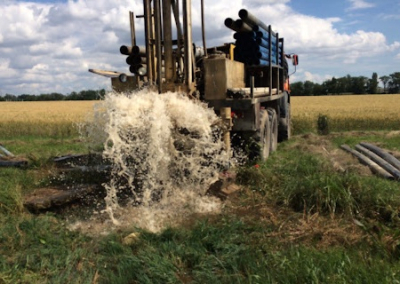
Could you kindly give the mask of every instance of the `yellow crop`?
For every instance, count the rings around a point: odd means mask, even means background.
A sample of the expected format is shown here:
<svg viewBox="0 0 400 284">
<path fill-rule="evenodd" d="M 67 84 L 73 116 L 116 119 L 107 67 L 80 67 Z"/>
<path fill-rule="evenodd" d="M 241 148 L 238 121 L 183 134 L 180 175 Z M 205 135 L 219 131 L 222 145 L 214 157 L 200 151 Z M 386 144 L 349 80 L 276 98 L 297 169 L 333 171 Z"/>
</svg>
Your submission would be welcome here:
<svg viewBox="0 0 400 284">
<path fill-rule="evenodd" d="M 331 131 L 369 130 L 400 130 L 400 95 L 341 95 L 339 96 L 298 97 L 291 97 L 292 119 L 295 133 L 298 133 L 316 130 L 317 119 L 319 115 L 326 115 L 329 119 L 329 127 Z"/>
<path fill-rule="evenodd" d="M 84 121 L 87 115 L 92 111 L 95 101 L 46 101 L 42 102 L 0 102 L 0 137 L 5 138 L 9 138 L 21 135 L 35 135 L 55 137 L 66 137 L 78 134 L 78 130 L 77 123 Z"/>
<path fill-rule="evenodd" d="M 31 121 L 64 122 L 77 122 L 83 120 L 88 113 L 92 111 L 93 105 L 96 101 L 43 101 L 41 102 L 0 102 L 0 122 L 15 121 L 25 122 L 28 121 L 33 122 Z"/>
<path fill-rule="evenodd" d="M 331 131 L 368 130 L 400 130 L 400 95 L 343 95 L 339 96 L 291 97 L 291 105 L 292 121 L 294 133 L 302 133 L 316 130 L 317 119 L 319 115 L 326 115 L 329 119 L 329 127 Z M 76 123 L 83 121 L 93 110 L 93 105 L 99 101 L 48 101 L 44 102 L 0 102 L 0 136 L 15 135 L 25 135 L 36 134 L 61 136 L 76 134 Z"/>
</svg>

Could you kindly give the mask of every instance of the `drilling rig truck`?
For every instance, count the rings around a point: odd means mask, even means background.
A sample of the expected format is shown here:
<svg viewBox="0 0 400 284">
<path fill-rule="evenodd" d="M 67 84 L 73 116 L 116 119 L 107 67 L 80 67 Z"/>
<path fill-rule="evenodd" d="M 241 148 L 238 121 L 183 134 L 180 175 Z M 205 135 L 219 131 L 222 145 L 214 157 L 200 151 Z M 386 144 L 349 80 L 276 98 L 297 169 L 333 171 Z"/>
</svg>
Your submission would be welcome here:
<svg viewBox="0 0 400 284">
<path fill-rule="evenodd" d="M 192 5 L 191 0 L 159 0 L 143 0 L 143 14 L 135 15 L 130 11 L 131 34 L 132 44 L 120 46 L 120 51 L 126 58 L 131 74 L 90 69 L 91 72 L 111 77 L 113 89 L 118 92 L 125 92 L 146 86 L 156 90 L 160 93 L 173 92 L 185 93 L 191 98 L 203 101 L 221 117 L 225 125 L 224 141 L 229 152 L 231 145 L 242 147 L 251 160 L 266 160 L 271 152 L 276 150 L 278 141 L 288 140 L 291 135 L 290 98 L 288 66 L 287 59 L 291 59 L 294 66 L 298 65 L 298 55 L 284 53 L 284 39 L 247 10 L 243 9 L 238 12 L 239 19 L 226 18 L 225 26 L 234 32 L 234 42 L 212 47 L 206 47 L 204 12 L 204 4 L 201 0 L 201 18 L 202 46 L 196 46 L 192 37 Z M 144 21 L 144 44 L 140 45 L 136 43 L 135 18 Z"/>
</svg>

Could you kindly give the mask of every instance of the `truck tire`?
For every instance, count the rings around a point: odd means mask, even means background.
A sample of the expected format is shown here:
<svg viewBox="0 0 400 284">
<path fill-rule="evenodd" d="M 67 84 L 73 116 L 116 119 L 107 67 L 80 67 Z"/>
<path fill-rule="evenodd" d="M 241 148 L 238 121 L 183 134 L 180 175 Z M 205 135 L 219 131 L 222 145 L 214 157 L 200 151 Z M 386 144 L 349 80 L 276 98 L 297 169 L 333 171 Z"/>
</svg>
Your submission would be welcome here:
<svg viewBox="0 0 400 284">
<path fill-rule="evenodd" d="M 254 142 L 251 146 L 250 159 L 253 160 L 257 160 L 266 161 L 269 156 L 271 148 L 271 128 L 269 114 L 267 110 L 260 110 L 260 129 L 255 134 L 253 138 Z"/>
<path fill-rule="evenodd" d="M 288 103 L 287 102 L 286 107 L 285 117 L 280 117 L 279 122 L 279 128 L 278 141 L 280 142 L 288 140 L 291 138 L 291 112 L 290 103 Z"/>
<path fill-rule="evenodd" d="M 270 145 L 270 153 L 271 153 L 277 150 L 278 142 L 278 120 L 276 111 L 272 108 L 268 108 L 267 111 L 268 111 L 270 126 L 271 130 L 270 128 L 271 133 L 270 136 L 271 140 Z"/>
</svg>

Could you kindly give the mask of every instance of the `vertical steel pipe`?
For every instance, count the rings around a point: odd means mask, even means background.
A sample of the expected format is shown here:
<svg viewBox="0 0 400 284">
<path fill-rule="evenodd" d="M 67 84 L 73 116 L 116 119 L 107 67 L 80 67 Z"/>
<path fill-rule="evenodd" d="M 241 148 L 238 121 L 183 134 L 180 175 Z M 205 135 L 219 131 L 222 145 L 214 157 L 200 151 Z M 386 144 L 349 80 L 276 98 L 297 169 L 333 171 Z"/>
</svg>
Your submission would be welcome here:
<svg viewBox="0 0 400 284">
<path fill-rule="evenodd" d="M 270 97 L 272 94 L 272 70 L 273 72 L 272 63 L 272 37 L 271 32 L 272 34 L 272 29 L 270 25 L 268 26 L 269 40 L 269 51 L 270 49 L 269 56 L 269 87 L 269 91 Z"/>
<path fill-rule="evenodd" d="M 160 0 L 152 0 L 155 2 L 153 3 L 154 9 L 154 19 L 155 25 L 154 29 L 155 37 L 154 36 L 155 44 L 155 61 L 156 59 L 155 65 L 157 66 L 156 71 L 156 82 L 160 93 L 162 89 L 162 80 L 161 67 L 162 61 L 161 63 L 162 57 L 161 35 L 161 17 Z"/>
<path fill-rule="evenodd" d="M 135 28 L 134 13 L 130 11 L 129 13 L 130 19 L 130 24 L 131 36 L 131 40 L 132 46 L 136 46 L 136 41 Z"/>
<path fill-rule="evenodd" d="M 205 34 L 205 24 L 204 7 L 204 0 L 201 0 L 201 14 L 202 30 L 202 38 L 203 42 L 204 56 L 207 57 L 206 39 Z"/>
<path fill-rule="evenodd" d="M 191 0 L 183 0 L 183 11 L 184 31 L 184 35 L 185 43 L 184 41 L 185 63 L 186 82 L 188 91 L 191 91 L 192 87 L 193 77 L 192 71 L 193 73 L 192 64 L 193 57 L 192 55 L 193 51 L 192 42 L 192 30 L 191 7 Z"/>
<path fill-rule="evenodd" d="M 148 64 L 147 69 L 147 75 L 149 84 L 152 85 L 154 79 L 152 75 L 152 67 L 153 69 L 152 62 L 152 46 L 151 39 L 150 34 L 151 36 L 152 22 L 152 16 L 151 9 L 150 0 L 143 0 L 144 9 L 145 27 L 145 35 L 146 43 L 145 41 L 146 49 L 146 60 Z"/>
<path fill-rule="evenodd" d="M 172 24 L 171 9 L 172 7 L 171 0 L 162 0 L 163 30 L 163 36 L 164 54 L 165 78 L 167 83 L 170 83 L 174 81 L 174 72 L 173 59 L 172 36 Z"/>
</svg>

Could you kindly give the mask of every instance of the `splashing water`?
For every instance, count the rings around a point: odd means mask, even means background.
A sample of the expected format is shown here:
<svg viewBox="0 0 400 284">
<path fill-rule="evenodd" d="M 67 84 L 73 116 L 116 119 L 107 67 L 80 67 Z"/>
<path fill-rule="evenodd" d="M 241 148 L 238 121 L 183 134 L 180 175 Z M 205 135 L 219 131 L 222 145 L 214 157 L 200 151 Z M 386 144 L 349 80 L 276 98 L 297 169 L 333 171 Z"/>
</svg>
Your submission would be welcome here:
<svg viewBox="0 0 400 284">
<path fill-rule="evenodd" d="M 173 219 L 179 214 L 186 214 L 188 207 L 190 212 L 200 213 L 218 210 L 219 206 L 217 199 L 204 196 L 210 185 L 218 179 L 219 172 L 228 164 L 228 157 L 221 138 L 222 132 L 218 125 L 220 121 L 212 109 L 207 108 L 205 104 L 198 101 L 191 100 L 186 96 L 175 93 L 160 94 L 146 90 L 142 90 L 128 95 L 110 93 L 106 95 L 103 106 L 95 112 L 95 118 L 98 123 L 96 131 L 92 131 L 92 135 L 99 139 L 104 139 L 104 146 L 103 157 L 112 163 L 113 167 L 111 180 L 104 185 L 107 191 L 106 204 L 106 210 L 114 224 L 119 224 L 126 219 L 128 208 L 134 208 L 136 219 L 131 222 L 146 222 L 145 228 L 152 230 L 159 230 L 161 219 L 165 220 L 169 216 Z M 121 206 L 121 204 L 137 206 Z"/>
</svg>

